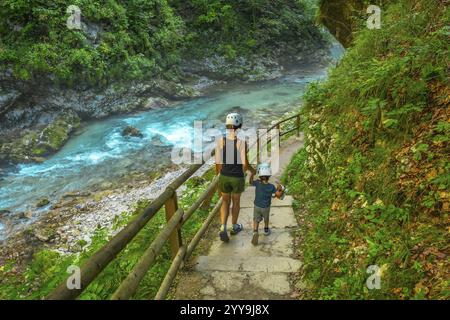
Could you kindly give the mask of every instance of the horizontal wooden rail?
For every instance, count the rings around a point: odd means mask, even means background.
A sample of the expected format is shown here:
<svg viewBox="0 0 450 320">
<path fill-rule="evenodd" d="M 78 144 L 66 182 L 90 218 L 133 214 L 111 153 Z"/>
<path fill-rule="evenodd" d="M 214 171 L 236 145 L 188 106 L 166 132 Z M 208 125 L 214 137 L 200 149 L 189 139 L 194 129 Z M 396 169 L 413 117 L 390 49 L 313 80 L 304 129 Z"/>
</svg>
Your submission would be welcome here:
<svg viewBox="0 0 450 320">
<path fill-rule="evenodd" d="M 173 230 L 177 227 L 181 220 L 184 213 L 182 209 L 179 209 L 172 217 L 164 228 L 158 235 L 127 277 L 122 283 L 113 295 L 111 299 L 114 300 L 122 300 L 129 299 L 136 291 L 140 282 L 143 278 L 148 270 L 154 262 L 164 245 L 171 235 Z"/>
<path fill-rule="evenodd" d="M 182 243 L 180 227 L 201 207 L 207 208 L 217 188 L 219 177 L 215 177 L 208 187 L 186 212 L 177 208 L 177 189 L 189 179 L 203 164 L 196 164 L 191 166 L 178 177 L 148 206 L 144 209 L 143 213 L 134 219 L 80 267 L 81 283 L 81 289 L 68 289 L 67 284 L 67 278 L 45 298 L 59 300 L 76 299 L 102 271 L 128 244 L 156 214 L 164 205 L 166 209 L 167 224 L 150 245 L 132 271 L 122 283 L 113 295 L 111 299 L 129 299 L 136 291 L 140 282 L 157 257 L 165 243 L 170 239 L 172 253 L 174 258 L 171 267 L 158 292 L 156 299 L 164 299 L 178 270 L 193 252 L 220 208 L 222 200 L 218 201 L 198 232 L 187 246 Z M 275 128 L 279 129 L 279 138 L 296 130 L 298 136 L 300 131 L 300 115 L 297 114 L 276 123 L 267 130 L 269 132 Z M 295 127 L 285 132 L 280 131 L 281 125 L 293 119 L 296 119 Z M 260 151 L 260 138 L 256 142 L 258 147 L 256 157 L 258 163 Z M 271 142 L 271 137 L 269 137 L 265 146 Z"/>
</svg>

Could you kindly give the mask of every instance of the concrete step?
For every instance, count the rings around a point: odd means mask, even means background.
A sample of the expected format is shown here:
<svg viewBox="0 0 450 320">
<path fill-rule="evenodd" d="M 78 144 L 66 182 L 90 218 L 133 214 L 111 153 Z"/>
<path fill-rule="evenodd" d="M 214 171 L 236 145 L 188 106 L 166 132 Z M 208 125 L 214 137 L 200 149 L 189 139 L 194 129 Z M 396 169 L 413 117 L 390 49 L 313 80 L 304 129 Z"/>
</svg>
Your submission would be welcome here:
<svg viewBox="0 0 450 320">
<path fill-rule="evenodd" d="M 289 228 L 293 228 L 298 226 L 294 214 L 292 207 L 276 207 L 271 209 L 269 217 L 269 226 L 272 228 L 282 229 Z M 250 208 L 241 208 L 238 222 L 243 224 L 244 229 L 248 229 L 253 230 L 253 222 L 254 208 L 252 207 Z M 231 214 L 228 221 L 231 226 Z M 259 228 L 263 227 L 263 223 L 261 223 Z"/>
<path fill-rule="evenodd" d="M 255 247 L 251 242 L 254 233 L 250 227 L 235 236 L 230 236 L 230 242 L 226 243 L 219 241 L 214 241 L 211 246 L 208 255 L 225 257 L 233 259 L 237 256 L 244 256 L 248 257 L 253 256 L 277 256 L 290 257 L 293 252 L 292 245 L 292 237 L 289 230 L 283 229 L 272 229 L 272 233 L 268 236 L 264 236 L 262 230 L 260 230 L 259 237 L 259 244 Z"/>
<path fill-rule="evenodd" d="M 183 274 L 184 281 L 178 284 L 178 293 L 177 298 L 184 300 L 197 300 L 201 299 L 208 300 L 213 300 L 217 299 L 224 300 L 240 300 L 283 299 L 283 300 L 290 299 L 289 293 L 291 292 L 288 273 L 247 272 L 221 271 L 205 271 L 203 272 L 191 272 Z M 192 287 L 199 288 L 198 291 L 193 291 Z"/>
<path fill-rule="evenodd" d="M 243 208 L 254 207 L 255 190 L 255 187 L 247 187 L 246 191 L 242 194 L 241 199 L 240 205 L 242 209 Z M 272 199 L 272 203 L 271 207 L 275 207 L 292 206 L 293 199 L 292 196 L 284 196 L 286 197 L 282 200 L 275 198 Z"/>
<path fill-rule="evenodd" d="M 195 271 L 226 271 L 249 272 L 269 272 L 288 273 L 297 272 L 301 266 L 301 262 L 292 258 L 275 256 L 268 257 L 264 256 L 263 257 L 253 256 L 248 257 L 240 256 L 236 256 L 232 259 L 228 257 L 217 255 L 210 256 L 199 256 L 196 262 Z"/>
</svg>

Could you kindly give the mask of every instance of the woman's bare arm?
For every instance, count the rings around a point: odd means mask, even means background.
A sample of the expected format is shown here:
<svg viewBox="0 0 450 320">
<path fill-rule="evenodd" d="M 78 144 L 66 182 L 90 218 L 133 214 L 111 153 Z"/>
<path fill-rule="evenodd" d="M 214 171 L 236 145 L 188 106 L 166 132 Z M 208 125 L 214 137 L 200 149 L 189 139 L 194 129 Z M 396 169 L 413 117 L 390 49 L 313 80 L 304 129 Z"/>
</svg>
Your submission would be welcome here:
<svg viewBox="0 0 450 320">
<path fill-rule="evenodd" d="M 275 197 L 279 199 L 282 197 L 283 193 L 282 185 L 278 183 L 276 188 L 277 190 L 275 194 Z"/>
<path fill-rule="evenodd" d="M 256 174 L 256 171 L 252 166 L 249 161 L 248 156 L 248 146 L 246 142 L 244 142 L 245 148 L 245 154 L 244 159 L 245 157 L 244 166 L 244 172 L 249 171 L 254 175 Z"/>
<path fill-rule="evenodd" d="M 222 153 L 223 143 L 223 139 L 218 139 L 220 140 L 217 140 L 215 151 L 215 163 L 216 175 L 219 175 L 221 171 L 222 167 Z"/>
</svg>

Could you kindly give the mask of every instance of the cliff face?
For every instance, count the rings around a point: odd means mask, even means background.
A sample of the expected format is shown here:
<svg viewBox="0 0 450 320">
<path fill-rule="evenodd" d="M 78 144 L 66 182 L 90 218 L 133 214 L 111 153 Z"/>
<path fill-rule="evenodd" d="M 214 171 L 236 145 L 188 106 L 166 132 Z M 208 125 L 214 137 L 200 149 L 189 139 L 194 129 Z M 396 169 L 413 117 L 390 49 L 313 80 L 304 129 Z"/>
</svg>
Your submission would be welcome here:
<svg viewBox="0 0 450 320">
<path fill-rule="evenodd" d="M 325 26 L 345 48 L 349 47 L 353 39 L 353 33 L 357 30 L 359 25 L 364 19 L 368 17 L 366 10 L 369 5 L 387 3 L 387 1 L 347 0 L 321 0 L 320 5 L 319 22 Z"/>
</svg>

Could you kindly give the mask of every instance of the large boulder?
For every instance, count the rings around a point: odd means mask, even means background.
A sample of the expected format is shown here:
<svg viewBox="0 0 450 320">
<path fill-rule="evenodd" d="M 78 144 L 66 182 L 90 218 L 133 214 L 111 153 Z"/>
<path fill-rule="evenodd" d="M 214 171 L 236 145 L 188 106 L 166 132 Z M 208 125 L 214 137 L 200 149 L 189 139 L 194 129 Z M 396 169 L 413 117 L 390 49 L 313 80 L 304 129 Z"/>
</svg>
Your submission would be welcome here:
<svg viewBox="0 0 450 320">
<path fill-rule="evenodd" d="M 0 143 L 0 153 L 4 157 L 0 157 L 0 161 L 10 161 L 15 163 L 24 162 L 42 162 L 44 157 L 49 155 L 59 150 L 67 141 L 72 133 L 80 124 L 80 119 L 74 113 L 68 112 L 68 113 L 57 116 L 55 120 L 43 128 L 32 130 L 26 130 L 21 136 L 6 143 Z"/>
<path fill-rule="evenodd" d="M 122 132 L 122 136 L 127 137 L 136 137 L 143 138 L 144 135 L 140 132 L 140 130 L 132 126 L 128 126 L 124 128 Z"/>
</svg>

